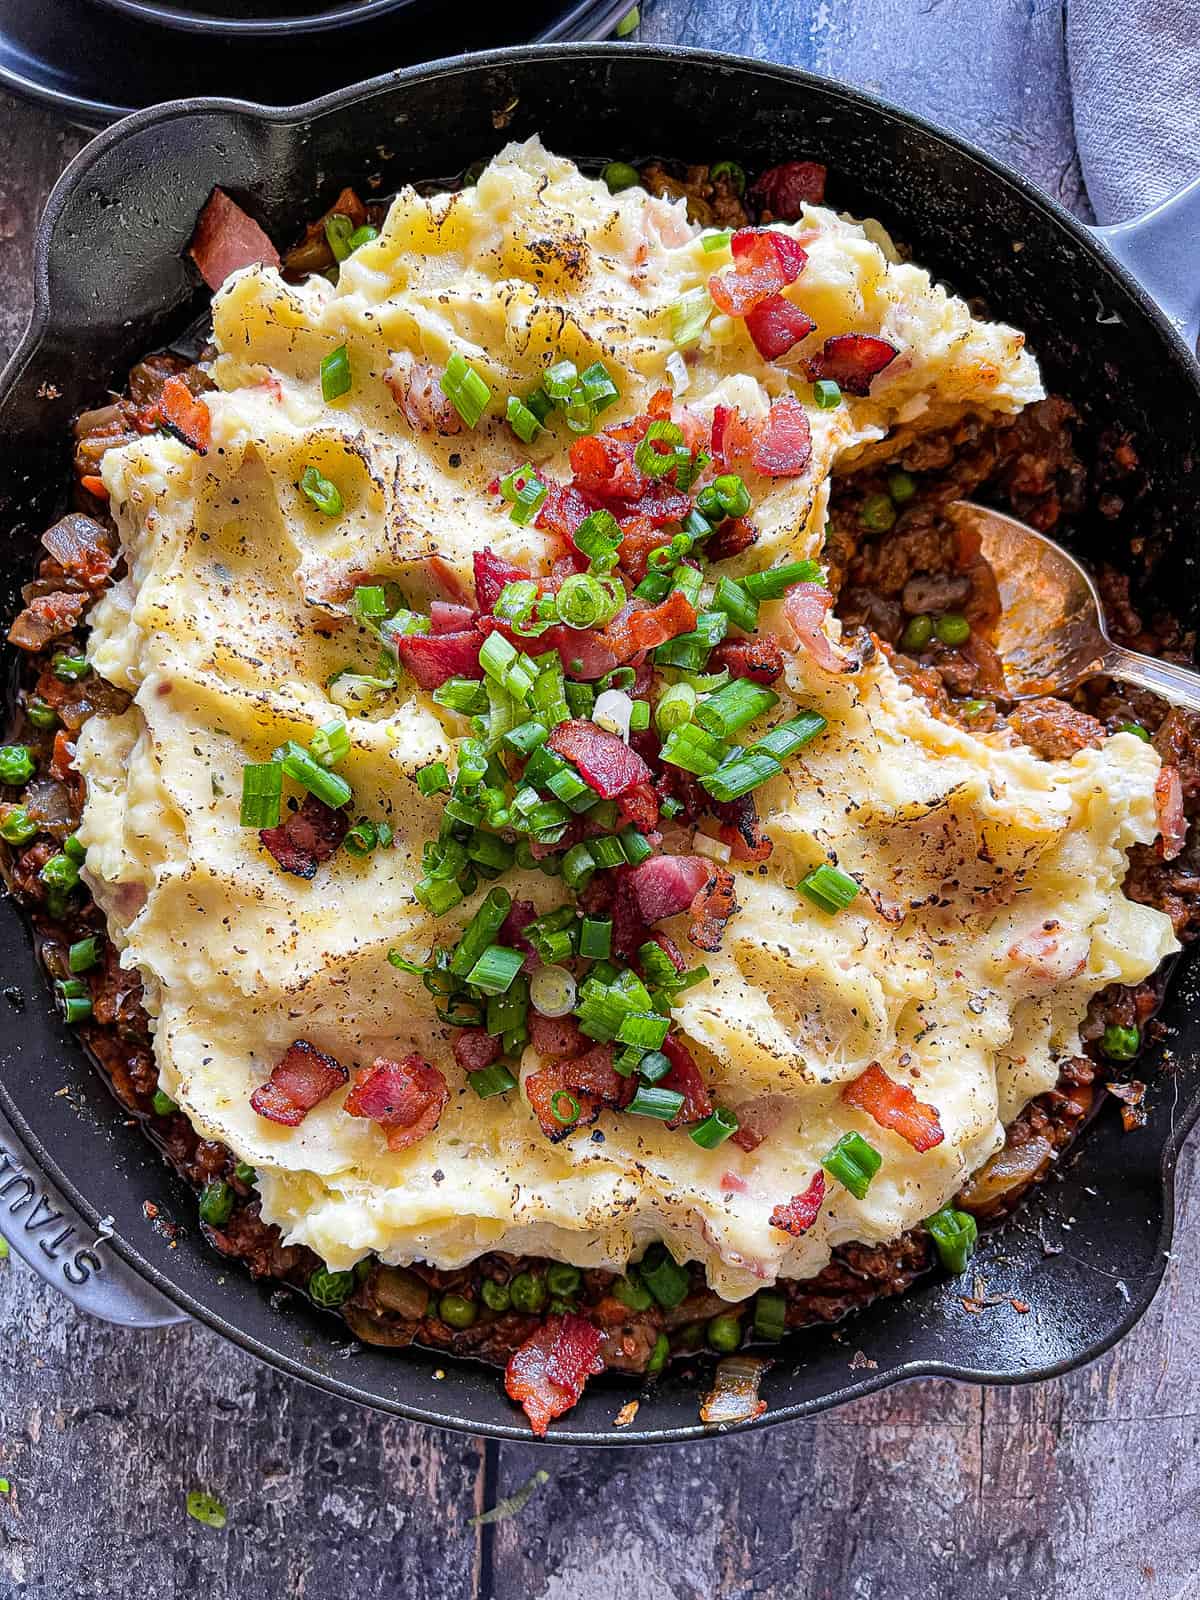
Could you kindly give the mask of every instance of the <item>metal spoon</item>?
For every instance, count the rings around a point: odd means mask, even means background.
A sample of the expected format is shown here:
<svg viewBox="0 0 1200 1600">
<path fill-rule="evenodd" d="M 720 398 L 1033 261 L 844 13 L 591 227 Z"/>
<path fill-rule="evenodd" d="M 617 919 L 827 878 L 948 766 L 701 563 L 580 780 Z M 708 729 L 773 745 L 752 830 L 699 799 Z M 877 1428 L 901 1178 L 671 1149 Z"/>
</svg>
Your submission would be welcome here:
<svg viewBox="0 0 1200 1600">
<path fill-rule="evenodd" d="M 1014 518 L 970 502 L 956 502 L 948 508 L 951 519 L 978 532 L 982 551 L 996 576 L 1003 610 L 996 629 L 995 646 L 1004 664 L 1007 698 L 1017 701 L 1058 693 L 1100 674 L 1149 690 L 1174 705 L 1200 713 L 1200 673 L 1115 645 L 1107 635 L 1100 598 L 1088 574 L 1061 546 Z"/>
</svg>

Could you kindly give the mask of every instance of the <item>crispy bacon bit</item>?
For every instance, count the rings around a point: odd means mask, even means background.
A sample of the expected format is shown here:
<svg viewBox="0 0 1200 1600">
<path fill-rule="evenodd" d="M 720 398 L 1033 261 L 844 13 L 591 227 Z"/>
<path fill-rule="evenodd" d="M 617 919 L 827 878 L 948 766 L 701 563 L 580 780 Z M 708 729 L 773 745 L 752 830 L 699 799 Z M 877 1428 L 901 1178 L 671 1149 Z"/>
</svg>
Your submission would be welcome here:
<svg viewBox="0 0 1200 1600">
<path fill-rule="evenodd" d="M 1137 1079 L 1127 1082 L 1110 1081 L 1105 1086 L 1110 1094 L 1121 1102 L 1121 1115 L 1125 1132 L 1132 1132 L 1146 1125 L 1148 1118 L 1148 1112 L 1144 1105 L 1146 1085 Z"/>
<path fill-rule="evenodd" d="M 415 1052 L 398 1061 L 378 1056 L 371 1066 L 358 1071 L 344 1103 L 344 1109 L 349 1115 L 373 1121 L 386 1129 L 388 1149 L 397 1152 L 413 1145 L 433 1131 L 449 1098 L 449 1088 L 441 1072 Z"/>
<path fill-rule="evenodd" d="M 501 1039 L 488 1035 L 483 1028 L 470 1028 L 455 1031 L 452 1035 L 452 1050 L 456 1063 L 465 1072 L 482 1070 L 492 1064 L 501 1052 Z"/>
<path fill-rule="evenodd" d="M 574 679 L 589 681 L 603 677 L 618 665 L 616 657 L 599 635 L 589 631 L 576 630 L 563 625 L 552 626 L 535 639 L 521 636 L 504 620 L 485 614 L 477 618 L 476 627 L 482 637 L 493 631 L 500 631 L 517 649 L 538 654 L 553 649 L 558 652 L 566 675 Z"/>
<path fill-rule="evenodd" d="M 780 230 L 767 227 L 746 227 L 733 232 L 730 242 L 731 253 L 735 261 L 754 260 L 760 244 L 765 243 L 773 252 L 786 286 L 799 277 L 808 261 L 807 253 L 798 240 Z"/>
<path fill-rule="evenodd" d="M 620 797 L 618 808 L 618 828 L 630 824 L 643 834 L 647 834 L 656 828 L 659 820 L 659 809 L 658 798 L 650 782 L 633 786 Z"/>
<path fill-rule="evenodd" d="M 724 866 L 715 866 L 705 884 L 696 895 L 691 907 L 691 919 L 688 936 L 691 943 L 708 952 L 719 951 L 726 922 L 739 909 L 735 894 L 735 882 L 732 874 Z"/>
<path fill-rule="evenodd" d="M 200 214 L 187 252 L 193 259 L 210 289 L 217 290 L 233 272 L 255 263 L 279 268 L 279 254 L 262 228 L 218 186 L 213 191 Z"/>
<path fill-rule="evenodd" d="M 739 554 L 757 542 L 759 535 L 758 530 L 744 517 L 726 519 L 705 542 L 704 551 L 708 560 L 712 562 L 727 560 Z"/>
<path fill-rule="evenodd" d="M 349 1073 L 337 1060 L 321 1051 L 306 1040 L 296 1040 L 272 1071 L 269 1079 L 253 1091 L 249 1101 L 257 1114 L 269 1120 L 292 1128 L 301 1124 L 309 1111 L 347 1082 Z"/>
<path fill-rule="evenodd" d="M 584 1054 L 566 1061 L 561 1065 L 569 1090 L 596 1100 L 602 1105 L 620 1107 L 626 1104 L 635 1091 L 634 1080 L 617 1073 L 613 1064 L 614 1047 L 610 1044 L 593 1044 Z"/>
<path fill-rule="evenodd" d="M 899 353 L 896 347 L 881 338 L 858 334 L 843 334 L 827 338 L 822 349 L 807 365 L 811 379 L 833 379 L 845 393 L 862 397 L 869 395 L 872 379 L 893 361 Z"/>
<path fill-rule="evenodd" d="M 572 486 L 549 482 L 546 486 L 547 492 L 535 522 L 538 528 L 556 533 L 565 538 L 570 538 L 594 506 L 580 491 Z"/>
<path fill-rule="evenodd" d="M 844 1102 L 865 1112 L 881 1127 L 897 1132 L 920 1154 L 942 1143 L 944 1136 L 936 1108 L 918 1101 L 910 1088 L 893 1080 L 877 1062 L 872 1062 L 861 1075 L 843 1088 L 841 1097 Z"/>
<path fill-rule="evenodd" d="M 742 1123 L 739 1127 L 731 1136 L 731 1141 L 744 1151 L 748 1153 L 752 1152 L 762 1144 L 766 1136 L 758 1131 L 752 1126 Z"/>
<path fill-rule="evenodd" d="M 448 598 L 455 603 L 469 606 L 472 602 L 472 598 L 463 579 L 457 570 L 441 556 L 434 555 L 426 558 L 425 563 L 431 575 Z"/>
<path fill-rule="evenodd" d="M 349 817 L 345 810 L 331 808 L 311 793 L 305 799 L 299 810 L 291 814 L 277 827 L 260 830 L 260 841 L 284 871 L 309 880 L 314 876 L 318 865 L 331 858 L 340 846 L 349 828 Z"/>
<path fill-rule="evenodd" d="M 660 1080 L 660 1086 L 683 1094 L 684 1100 L 679 1115 L 667 1125 L 672 1129 L 699 1121 L 711 1114 L 712 1102 L 707 1086 L 691 1053 L 674 1033 L 668 1033 L 661 1049 L 671 1063 L 670 1071 Z"/>
<path fill-rule="evenodd" d="M 746 794 L 730 802 L 715 804 L 713 808 L 721 823 L 718 837 L 730 847 L 733 860 L 759 862 L 766 860 L 772 853 L 773 843 L 762 827 L 753 794 Z"/>
<path fill-rule="evenodd" d="M 618 616 L 598 638 L 622 662 L 628 661 L 634 656 L 663 644 L 683 633 L 691 632 L 696 627 L 696 611 L 681 591 L 675 589 L 665 600 L 656 606 L 639 609 L 629 609 Z"/>
<path fill-rule="evenodd" d="M 93 474 L 84 474 L 79 481 L 81 490 L 97 499 L 108 500 L 108 492 L 100 476 Z"/>
<path fill-rule="evenodd" d="M 59 730 L 55 735 L 49 770 L 51 777 L 61 782 L 68 782 L 74 773 L 75 745 L 66 730 Z"/>
<path fill-rule="evenodd" d="M 1187 821 L 1184 814 L 1182 785 L 1179 768 L 1172 764 L 1162 766 L 1156 780 L 1154 795 L 1160 835 L 1156 849 L 1163 860 L 1170 860 L 1179 855 L 1186 841 Z"/>
<path fill-rule="evenodd" d="M 767 299 L 748 312 L 745 319 L 746 327 L 759 354 L 767 361 L 778 360 L 816 328 L 815 320 L 780 294 Z"/>
<path fill-rule="evenodd" d="M 52 641 L 70 633 L 78 622 L 91 597 L 86 594 L 63 591 L 35 597 L 19 614 L 10 628 L 8 642 L 27 651 L 39 651 Z"/>
<path fill-rule="evenodd" d="M 750 198 L 761 208 L 768 211 L 777 219 L 792 222 L 800 219 L 804 205 L 819 205 L 824 201 L 827 170 L 820 162 L 793 160 L 771 167 L 760 175 L 750 189 Z"/>
<path fill-rule="evenodd" d="M 535 1436 L 545 1436 L 550 1422 L 572 1409 L 581 1396 L 588 1377 L 604 1370 L 600 1356 L 601 1332 L 585 1319 L 570 1312 L 564 1316 L 550 1315 L 529 1339 L 510 1356 L 505 1375 L 505 1389 L 511 1399 L 523 1407 Z"/>
<path fill-rule="evenodd" d="M 528 1020 L 531 1046 L 546 1061 L 563 1060 L 579 1056 L 586 1052 L 588 1043 L 574 1019 L 568 1016 L 553 1018 L 543 1016 L 532 1008 L 528 1014 Z"/>
<path fill-rule="evenodd" d="M 384 380 L 410 427 L 417 433 L 436 433 L 442 436 L 458 435 L 463 426 L 462 418 L 440 386 L 438 369 L 428 363 L 415 361 L 409 352 L 393 353 L 391 364 L 384 375 Z"/>
<path fill-rule="evenodd" d="M 201 399 L 194 396 L 186 384 L 179 377 L 170 377 L 164 385 L 155 409 L 159 420 L 179 439 L 201 456 L 206 455 L 211 442 L 211 418 L 208 408 Z"/>
<path fill-rule="evenodd" d="M 633 462 L 634 444 L 632 440 L 620 440 L 607 433 L 581 436 L 571 444 L 569 458 L 577 489 L 608 499 L 635 500 L 647 489 L 647 479 Z"/>
<path fill-rule="evenodd" d="M 669 543 L 673 535 L 663 527 L 656 527 L 651 518 L 639 515 L 626 519 L 622 526 L 622 540 L 619 551 L 620 565 L 634 582 L 638 583 L 646 576 L 648 557 L 655 550 Z"/>
<path fill-rule="evenodd" d="M 474 552 L 473 562 L 477 604 L 480 612 L 491 613 L 500 594 L 507 584 L 529 579 L 529 572 L 502 559 L 490 548 Z"/>
<path fill-rule="evenodd" d="M 632 887 L 640 917 L 647 924 L 675 915 L 689 908 L 708 883 L 712 870 L 712 864 L 700 856 L 659 855 L 651 857 L 631 870 L 628 880 Z"/>
<path fill-rule="evenodd" d="M 524 970 L 530 972 L 537 966 L 538 960 L 534 947 L 524 936 L 524 929 L 537 915 L 534 903 L 528 900 L 520 899 L 513 901 L 497 936 L 497 942 L 505 947 L 522 950 L 526 955 Z"/>
<path fill-rule="evenodd" d="M 41 542 L 66 577 L 90 589 L 102 588 L 111 574 L 116 559 L 114 542 L 110 533 L 97 520 L 79 512 L 73 512 L 63 517 L 42 534 Z"/>
<path fill-rule="evenodd" d="M 732 676 L 747 678 L 764 685 L 774 683 L 782 675 L 784 668 L 783 650 L 776 636 L 767 632 L 750 638 L 723 640 L 712 653 L 710 670 L 716 673 L 726 667 Z"/>
<path fill-rule="evenodd" d="M 395 641 L 398 659 L 422 688 L 430 690 L 438 687 L 452 677 L 480 678 L 484 675 L 478 660 L 484 637 L 473 629 L 456 633 L 399 636 Z"/>
<path fill-rule="evenodd" d="M 734 267 L 732 271 L 713 275 L 709 280 L 709 294 L 719 311 L 734 317 L 745 317 L 764 302 L 779 295 L 780 291 L 798 277 L 808 259 L 804 250 L 788 236 L 768 230 L 740 230 L 733 238 Z"/>
<path fill-rule="evenodd" d="M 802 1193 L 794 1196 L 787 1202 L 774 1208 L 770 1218 L 770 1225 L 797 1238 L 802 1237 L 813 1225 L 821 1208 L 825 1192 L 824 1174 L 819 1170 Z"/>
<path fill-rule="evenodd" d="M 431 630 L 434 635 L 442 635 L 463 632 L 474 628 L 476 612 L 470 607 L 440 600 L 433 600 L 430 605 Z"/>
<path fill-rule="evenodd" d="M 579 1128 L 595 1122 L 601 1109 L 600 1102 L 585 1093 L 574 1091 L 568 1081 L 567 1069 L 571 1063 L 563 1061 L 551 1061 L 539 1071 L 526 1077 L 523 1086 L 525 1096 L 544 1135 L 554 1144 L 561 1141 Z"/>
<path fill-rule="evenodd" d="M 604 799 L 613 799 L 636 787 L 649 785 L 652 775 L 646 763 L 616 735 L 590 721 L 575 719 L 558 724 L 547 739 L 548 747 L 574 764 L 585 781 Z"/>
<path fill-rule="evenodd" d="M 833 597 L 829 590 L 818 584 L 801 583 L 794 586 L 784 604 L 784 616 L 792 631 L 796 646 L 804 650 L 818 667 L 829 673 L 846 673 L 854 667 L 853 659 L 835 646 L 824 631 L 823 624 L 833 605 Z"/>
<path fill-rule="evenodd" d="M 799 476 L 808 468 L 812 456 L 810 424 L 803 406 L 791 396 L 774 401 L 764 425 L 756 438 L 751 454 L 752 465 L 760 472 L 769 477 Z"/>
</svg>

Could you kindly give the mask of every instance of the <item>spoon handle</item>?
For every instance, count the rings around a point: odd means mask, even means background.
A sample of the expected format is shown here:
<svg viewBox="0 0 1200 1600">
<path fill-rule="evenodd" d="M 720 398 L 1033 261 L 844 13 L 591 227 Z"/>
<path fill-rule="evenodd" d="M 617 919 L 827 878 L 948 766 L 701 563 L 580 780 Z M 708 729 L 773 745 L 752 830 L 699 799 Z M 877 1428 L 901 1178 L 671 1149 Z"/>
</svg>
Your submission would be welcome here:
<svg viewBox="0 0 1200 1600">
<path fill-rule="evenodd" d="M 1108 676 L 1150 691 L 1172 704 L 1200 714 L 1200 672 L 1114 645 L 1105 655 L 1102 670 Z"/>
</svg>

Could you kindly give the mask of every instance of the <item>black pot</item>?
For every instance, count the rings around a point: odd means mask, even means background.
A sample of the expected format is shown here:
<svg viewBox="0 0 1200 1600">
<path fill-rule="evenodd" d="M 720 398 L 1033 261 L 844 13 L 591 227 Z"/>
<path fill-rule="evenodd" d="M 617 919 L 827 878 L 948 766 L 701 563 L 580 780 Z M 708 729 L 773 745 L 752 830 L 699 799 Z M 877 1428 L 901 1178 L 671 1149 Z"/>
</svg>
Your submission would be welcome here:
<svg viewBox="0 0 1200 1600">
<path fill-rule="evenodd" d="M 445 177 L 536 130 L 552 148 L 588 161 L 656 154 L 702 160 L 733 156 L 753 170 L 797 154 L 827 162 L 836 206 L 880 218 L 936 275 L 1026 331 L 1050 390 L 1072 398 L 1092 439 L 1114 424 L 1134 434 L 1146 491 L 1120 522 L 1075 529 L 1084 553 L 1128 563 L 1132 532 L 1153 550 L 1152 596 L 1199 624 L 1190 521 L 1200 500 L 1200 369 L 1151 299 L 1075 221 L 998 163 L 904 113 L 805 73 L 692 51 L 620 45 L 521 49 L 420 67 L 291 111 L 199 100 L 150 109 L 104 133 L 74 161 L 52 195 L 38 237 L 36 303 L 31 331 L 0 381 L 0 506 L 10 542 L 10 602 L 35 561 L 37 535 L 64 502 L 70 417 L 121 380 L 132 359 L 182 330 L 206 303 L 182 254 L 197 213 L 216 182 L 247 203 L 276 239 L 287 239 L 345 183 L 377 171 L 382 194 L 410 179 Z M 417 1419 L 494 1435 L 529 1438 L 492 1371 L 429 1353 L 353 1349 L 340 1322 L 254 1284 L 207 1249 L 195 1226 L 195 1201 L 119 1111 L 53 1009 L 21 916 L 10 900 L 0 911 L 0 952 L 25 1009 L 11 1017 L 0 1065 L 0 1101 L 32 1158 L 85 1220 L 47 1224 L 0 1160 L 4 1229 L 20 1249 L 80 1295 L 113 1278 L 108 1249 L 172 1302 L 280 1368 L 340 1395 Z M 1181 959 L 1163 1017 L 1172 1030 L 1173 1075 L 1160 1081 L 1151 1062 L 1150 1123 L 1130 1135 L 1108 1114 L 1014 1223 L 984 1239 L 976 1268 L 992 1287 L 1030 1303 L 1034 1313 L 963 1314 L 960 1282 L 930 1281 L 900 1300 L 878 1303 L 843 1330 L 802 1333 L 788 1344 L 765 1382 L 766 1422 L 805 1415 L 917 1373 L 999 1383 L 1048 1377 L 1096 1356 L 1132 1327 L 1157 1289 L 1172 1231 L 1172 1180 L 1179 1143 L 1200 1109 L 1195 955 Z M 676 1373 L 642 1396 L 636 1427 L 614 1436 L 621 1444 L 700 1438 L 696 1382 Z M 600 1380 L 550 1435 L 565 1443 L 611 1443 L 615 1410 L 636 1388 Z M 172 1250 L 142 1213 L 147 1198 L 185 1226 Z M 87 1256 L 85 1232 L 111 1217 L 111 1244 Z M 492 116 L 514 106 L 501 134 Z"/>
</svg>

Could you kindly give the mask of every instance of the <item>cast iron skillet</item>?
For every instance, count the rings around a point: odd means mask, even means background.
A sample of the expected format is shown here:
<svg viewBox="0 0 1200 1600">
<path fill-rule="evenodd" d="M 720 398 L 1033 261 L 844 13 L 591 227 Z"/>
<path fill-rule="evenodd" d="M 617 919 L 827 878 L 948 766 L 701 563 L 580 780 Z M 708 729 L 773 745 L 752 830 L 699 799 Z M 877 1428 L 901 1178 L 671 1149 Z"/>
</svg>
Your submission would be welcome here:
<svg viewBox="0 0 1200 1600">
<path fill-rule="evenodd" d="M 298 108 L 278 110 L 216 101 L 183 102 L 142 111 L 101 136 L 74 161 L 52 195 L 38 236 L 36 302 L 31 330 L 0 382 L 0 523 L 9 542 L 9 607 L 35 559 L 37 535 L 63 504 L 69 420 L 142 354 L 186 327 L 205 300 L 181 252 L 215 182 L 249 205 L 277 240 L 287 240 L 347 182 L 376 171 L 382 195 L 409 179 L 445 177 L 494 152 L 505 138 L 539 132 L 552 148 L 582 158 L 735 157 L 752 170 L 795 155 L 827 162 L 834 205 L 882 219 L 935 274 L 1026 330 L 1051 390 L 1071 396 L 1092 435 L 1113 422 L 1134 432 L 1148 490 L 1112 532 L 1085 525 L 1076 534 L 1085 550 L 1130 562 L 1127 541 L 1135 533 L 1159 551 L 1153 591 L 1200 623 L 1189 545 L 1200 480 L 1192 442 L 1200 436 L 1200 371 L 1151 300 L 1077 224 L 1018 177 L 951 137 L 863 95 L 799 72 L 695 51 L 592 44 L 506 51 L 415 68 Z M 974 1284 L 934 1280 L 844 1326 L 795 1337 L 765 1380 L 766 1422 L 801 1417 L 915 1374 L 1004 1383 L 1047 1377 L 1095 1357 L 1127 1331 L 1147 1307 L 1160 1280 L 1172 1230 L 1172 1181 L 1179 1144 L 1200 1109 L 1195 954 L 1181 962 L 1165 1012 L 1176 1066 L 1164 1080 L 1147 1062 L 1153 1111 L 1146 1129 L 1126 1135 L 1110 1109 L 1059 1173 L 1008 1226 L 984 1239 L 975 1264 L 989 1287 L 1030 1303 L 1025 1316 L 1004 1304 L 970 1315 L 957 1298 Z M 173 1302 L 279 1368 L 345 1397 L 431 1423 L 527 1440 L 525 1422 L 504 1399 L 497 1372 L 425 1352 L 357 1349 L 337 1320 L 259 1286 L 209 1252 L 195 1226 L 195 1201 L 118 1109 L 54 1012 L 21 915 L 10 901 L 0 908 L 0 961 L 25 1002 L 0 1044 L 0 1102 L 36 1161 L 93 1228 L 108 1217 L 115 1253 Z M 636 1387 L 598 1380 L 550 1436 L 565 1443 L 653 1443 L 701 1437 L 695 1381 L 673 1374 L 643 1396 L 634 1428 L 613 1434 L 612 1417 Z M 86 1278 L 107 1252 L 77 1259 L 73 1234 L 59 1250 L 58 1272 Z M 148 1198 L 185 1226 L 172 1250 L 142 1213 Z M 4 1216 L 10 1237 L 31 1232 L 31 1209 Z M 10 1194 L 0 1154 L 0 1196 Z"/>
</svg>

